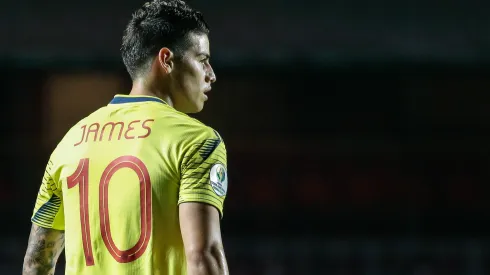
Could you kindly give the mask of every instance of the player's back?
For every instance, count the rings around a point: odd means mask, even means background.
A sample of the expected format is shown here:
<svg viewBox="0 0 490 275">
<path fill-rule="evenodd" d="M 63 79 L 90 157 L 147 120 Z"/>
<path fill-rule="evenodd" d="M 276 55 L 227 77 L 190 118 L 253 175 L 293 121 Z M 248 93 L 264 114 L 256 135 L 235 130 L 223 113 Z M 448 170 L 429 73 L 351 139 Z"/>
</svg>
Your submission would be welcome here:
<svg viewBox="0 0 490 275">
<path fill-rule="evenodd" d="M 52 155 L 55 177 L 60 181 L 64 210 L 66 269 L 66 274 L 185 274 L 186 267 L 184 249 L 180 233 L 178 216 L 179 190 L 182 184 L 182 164 L 193 154 L 191 150 L 202 148 L 195 145 L 204 142 L 214 136 L 214 141 L 221 139 L 210 128 L 175 110 L 158 99 L 151 97 L 129 97 L 117 96 L 109 105 L 98 110 L 81 121 L 70 130 Z M 198 196 L 206 199 L 208 190 Z M 208 200 L 216 199 L 210 195 Z"/>
</svg>

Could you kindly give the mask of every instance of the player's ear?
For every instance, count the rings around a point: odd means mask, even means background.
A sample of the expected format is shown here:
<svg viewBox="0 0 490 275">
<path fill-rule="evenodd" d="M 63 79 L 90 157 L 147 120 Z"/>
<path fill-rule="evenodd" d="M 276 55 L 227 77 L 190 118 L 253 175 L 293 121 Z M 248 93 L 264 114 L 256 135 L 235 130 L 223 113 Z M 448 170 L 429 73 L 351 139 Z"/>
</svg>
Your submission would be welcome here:
<svg viewBox="0 0 490 275">
<path fill-rule="evenodd" d="M 172 71 L 173 67 L 173 62 L 174 56 L 173 52 L 169 49 L 165 47 L 163 48 L 161 48 L 158 54 L 158 59 L 160 66 L 164 72 L 169 73 Z"/>
</svg>

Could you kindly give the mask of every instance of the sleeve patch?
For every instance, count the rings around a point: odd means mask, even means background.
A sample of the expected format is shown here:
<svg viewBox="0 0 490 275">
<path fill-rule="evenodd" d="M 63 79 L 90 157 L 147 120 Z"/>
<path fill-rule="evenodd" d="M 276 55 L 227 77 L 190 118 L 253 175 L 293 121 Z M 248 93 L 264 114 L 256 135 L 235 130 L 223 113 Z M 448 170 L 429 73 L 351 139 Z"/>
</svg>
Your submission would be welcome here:
<svg viewBox="0 0 490 275">
<path fill-rule="evenodd" d="M 223 164 L 217 163 L 211 168 L 210 173 L 210 184 L 214 192 L 219 196 L 225 196 L 227 192 L 228 184 L 228 177 L 226 169 Z"/>
</svg>

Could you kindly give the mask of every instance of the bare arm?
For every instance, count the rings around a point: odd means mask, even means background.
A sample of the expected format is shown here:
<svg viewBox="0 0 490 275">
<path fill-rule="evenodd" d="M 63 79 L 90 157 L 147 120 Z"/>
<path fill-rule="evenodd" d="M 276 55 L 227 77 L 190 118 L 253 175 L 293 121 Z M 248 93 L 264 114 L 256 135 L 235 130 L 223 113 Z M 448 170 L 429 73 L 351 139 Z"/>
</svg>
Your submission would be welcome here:
<svg viewBox="0 0 490 275">
<path fill-rule="evenodd" d="M 50 275 L 54 274 L 56 263 L 64 247 L 64 231 L 40 227 L 34 224 L 33 223 L 31 230 L 26 254 L 24 259 L 23 270 L 23 275 Z"/>
<path fill-rule="evenodd" d="M 229 273 L 222 242 L 221 236 L 219 212 L 213 206 L 201 203 L 182 203 L 179 207 L 179 212 L 180 224 L 185 250 L 187 261 L 187 269 L 188 275 L 229 275 Z"/>
</svg>

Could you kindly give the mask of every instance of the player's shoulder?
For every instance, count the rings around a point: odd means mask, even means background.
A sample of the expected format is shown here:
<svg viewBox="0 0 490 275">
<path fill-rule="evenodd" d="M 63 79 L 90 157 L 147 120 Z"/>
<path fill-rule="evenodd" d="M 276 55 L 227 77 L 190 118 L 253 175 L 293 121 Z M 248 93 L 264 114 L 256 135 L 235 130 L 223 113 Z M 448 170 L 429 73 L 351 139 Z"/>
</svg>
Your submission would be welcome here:
<svg viewBox="0 0 490 275">
<path fill-rule="evenodd" d="M 189 116 L 189 115 L 176 111 L 174 111 L 169 114 L 168 112 L 161 116 L 158 116 L 155 121 L 156 125 L 160 124 L 158 123 L 164 124 L 169 128 L 174 135 L 179 136 L 183 140 L 207 139 L 212 138 L 217 138 L 222 140 L 221 135 L 216 130 L 197 119 Z"/>
<path fill-rule="evenodd" d="M 81 128 L 85 125 L 89 124 L 93 121 L 97 119 L 105 110 L 107 106 L 104 106 L 84 117 L 77 122 L 67 131 L 63 137 L 56 146 L 53 152 L 53 156 L 57 155 L 56 152 L 61 151 L 63 152 L 69 148 L 73 148 L 76 143 L 80 138 Z"/>
</svg>

